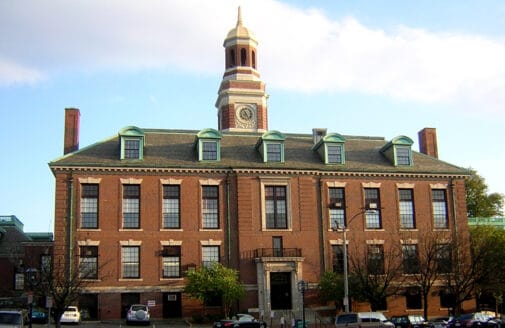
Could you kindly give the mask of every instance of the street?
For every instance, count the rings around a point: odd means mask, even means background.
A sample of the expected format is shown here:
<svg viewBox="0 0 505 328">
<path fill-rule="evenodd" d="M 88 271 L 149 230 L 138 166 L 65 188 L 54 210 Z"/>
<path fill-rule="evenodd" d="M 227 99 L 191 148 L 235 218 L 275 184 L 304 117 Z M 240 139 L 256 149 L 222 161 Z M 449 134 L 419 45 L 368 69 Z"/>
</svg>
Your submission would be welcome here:
<svg viewBox="0 0 505 328">
<path fill-rule="evenodd" d="M 167 320 L 163 321 L 153 321 L 150 326 L 131 326 L 127 326 L 124 321 L 105 322 L 93 321 L 87 321 L 81 322 L 81 324 L 77 326 L 88 327 L 105 328 L 128 327 L 141 327 L 164 328 L 187 328 L 191 327 L 196 328 L 207 328 L 212 326 L 211 324 L 205 325 L 192 325 L 188 323 L 181 321 L 170 321 Z M 54 323 L 51 323 L 51 325 L 45 324 L 32 324 L 33 328 L 51 327 L 55 327 Z M 62 327 L 76 327 L 76 325 L 62 325 Z"/>
</svg>

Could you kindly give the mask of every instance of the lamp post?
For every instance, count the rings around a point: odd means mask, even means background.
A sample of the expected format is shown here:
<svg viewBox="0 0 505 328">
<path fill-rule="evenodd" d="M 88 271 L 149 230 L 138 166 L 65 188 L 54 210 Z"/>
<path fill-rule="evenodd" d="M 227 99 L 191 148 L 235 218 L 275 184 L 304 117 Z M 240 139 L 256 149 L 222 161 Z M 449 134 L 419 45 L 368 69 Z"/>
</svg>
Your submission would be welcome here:
<svg viewBox="0 0 505 328">
<path fill-rule="evenodd" d="M 305 292 L 308 286 L 308 284 L 306 281 L 302 280 L 300 280 L 297 284 L 298 291 L 301 293 L 302 297 L 302 328 L 305 328 L 305 313 L 304 298 Z"/>
<path fill-rule="evenodd" d="M 344 221 L 342 226 L 343 236 L 343 259 L 344 281 L 344 297 L 343 301 L 345 313 L 349 313 L 350 309 L 349 305 L 349 294 L 348 261 L 347 241 L 346 232 L 347 227 Z M 352 216 L 349 220 L 349 224 L 357 217 L 367 212 L 371 208 L 363 208 L 357 213 Z M 338 231 L 340 228 L 338 223 L 335 219 L 335 226 L 334 231 Z"/>
</svg>

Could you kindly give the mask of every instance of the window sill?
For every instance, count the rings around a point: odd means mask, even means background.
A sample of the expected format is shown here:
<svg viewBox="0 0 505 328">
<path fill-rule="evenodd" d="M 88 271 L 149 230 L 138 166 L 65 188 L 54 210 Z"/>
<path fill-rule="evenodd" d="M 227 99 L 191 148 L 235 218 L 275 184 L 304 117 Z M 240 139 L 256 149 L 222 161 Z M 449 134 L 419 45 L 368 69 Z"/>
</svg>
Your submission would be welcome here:
<svg viewBox="0 0 505 328">
<path fill-rule="evenodd" d="M 182 281 L 185 279 L 182 277 L 175 277 L 171 278 L 160 278 L 160 281 L 172 281 L 177 280 Z"/>
<path fill-rule="evenodd" d="M 198 230 L 200 231 L 215 232 L 222 232 L 223 230 L 219 228 L 202 228 Z"/>
<path fill-rule="evenodd" d="M 77 231 L 92 232 L 100 232 L 103 230 L 99 228 L 78 228 Z"/>
<path fill-rule="evenodd" d="M 184 231 L 183 229 L 179 228 L 161 228 L 160 231 L 169 231 L 171 232 L 176 231 L 180 231 L 180 232 Z"/>
<path fill-rule="evenodd" d="M 130 231 L 128 232 L 132 231 L 135 232 L 139 231 L 142 232 L 143 230 L 144 229 L 139 229 L 135 228 L 129 229 L 122 228 L 117 231 L 123 232 Z"/>
<path fill-rule="evenodd" d="M 118 279 L 118 281 L 123 282 L 130 282 L 134 281 L 138 282 L 139 281 L 143 281 L 143 278 L 122 278 Z"/>
</svg>

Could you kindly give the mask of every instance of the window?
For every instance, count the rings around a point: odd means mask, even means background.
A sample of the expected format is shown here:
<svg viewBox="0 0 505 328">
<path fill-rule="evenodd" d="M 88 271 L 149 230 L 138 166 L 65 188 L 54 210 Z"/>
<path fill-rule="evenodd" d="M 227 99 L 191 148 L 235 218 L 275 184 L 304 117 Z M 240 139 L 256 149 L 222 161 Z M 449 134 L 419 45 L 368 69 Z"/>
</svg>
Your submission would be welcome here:
<svg viewBox="0 0 505 328">
<path fill-rule="evenodd" d="M 241 50 L 241 66 L 246 66 L 246 62 L 247 56 L 246 50 L 247 49 L 243 48 Z"/>
<path fill-rule="evenodd" d="M 343 245 L 332 245 L 332 258 L 333 272 L 340 274 L 344 274 L 344 249 Z"/>
<path fill-rule="evenodd" d="M 219 263 L 220 255 L 220 247 L 218 246 L 202 246 L 202 265 L 206 267 L 210 267 L 213 263 Z"/>
<path fill-rule="evenodd" d="M 422 309 L 422 301 L 420 289 L 417 287 L 409 287 L 411 288 L 407 288 L 405 295 L 406 299 L 406 308 L 409 309 Z"/>
<path fill-rule="evenodd" d="M 411 164 L 411 151 L 410 146 L 397 146 L 395 147 L 396 155 L 396 165 L 410 166 Z"/>
<path fill-rule="evenodd" d="M 367 254 L 367 270 L 369 274 L 376 275 L 384 274 L 384 254 L 383 245 L 368 245 Z"/>
<path fill-rule="evenodd" d="M 163 228 L 168 229 L 176 229 L 180 228 L 180 185 L 163 185 Z"/>
<path fill-rule="evenodd" d="M 219 190 L 218 186 L 202 186 L 202 207 L 203 225 L 202 223 L 204 229 L 219 229 L 219 212 L 218 208 L 219 202 L 218 196 Z"/>
<path fill-rule="evenodd" d="M 267 161 L 270 162 L 280 162 L 282 161 L 281 152 L 281 144 L 279 143 L 269 143 L 266 145 L 267 149 Z"/>
<path fill-rule="evenodd" d="M 207 142 L 202 142 L 202 159 L 205 160 L 217 160 L 218 156 L 218 149 L 217 142 L 213 142 L 205 141 Z"/>
<path fill-rule="evenodd" d="M 418 254 L 417 245 L 413 244 L 404 244 L 406 245 L 402 245 L 403 265 L 403 272 L 406 274 L 414 274 L 419 273 L 419 259 Z"/>
<path fill-rule="evenodd" d="M 14 278 L 14 289 L 17 290 L 23 290 L 24 288 L 25 282 L 24 284 L 25 278 L 25 274 L 23 273 L 15 273 Z"/>
<path fill-rule="evenodd" d="M 140 157 L 140 140 L 138 139 L 125 139 L 124 142 L 124 158 L 127 159 L 139 159 Z"/>
<path fill-rule="evenodd" d="M 343 163 L 342 150 L 342 145 L 334 144 L 330 145 L 327 145 L 327 162 L 330 163 L 335 164 L 339 164 Z"/>
<path fill-rule="evenodd" d="M 287 207 L 286 186 L 265 186 L 265 201 L 266 223 L 266 229 L 288 229 L 287 214 Z"/>
<path fill-rule="evenodd" d="M 51 269 L 51 265 L 52 257 L 51 255 L 44 255 L 46 254 L 42 255 L 41 254 L 40 263 L 41 261 L 40 265 L 41 271 L 44 273 L 49 273 Z"/>
<path fill-rule="evenodd" d="M 341 229 L 346 227 L 345 216 L 345 193 L 344 188 L 329 188 L 329 193 L 330 211 L 329 209 L 330 227 L 333 229 Z"/>
<path fill-rule="evenodd" d="M 140 278 L 140 246 L 122 246 L 121 252 L 122 278 Z"/>
<path fill-rule="evenodd" d="M 365 213 L 366 225 L 366 229 L 382 229 L 381 217 L 380 204 L 379 193 L 379 189 L 375 188 L 365 188 L 365 207 L 367 210 Z"/>
<path fill-rule="evenodd" d="M 98 229 L 98 193 L 99 189 L 98 184 L 81 184 L 81 201 L 80 205 L 81 213 L 81 228 L 88 229 Z"/>
<path fill-rule="evenodd" d="M 236 62 L 235 61 L 235 53 L 234 49 L 231 49 L 230 52 L 230 67 L 234 67 Z"/>
<path fill-rule="evenodd" d="M 79 272 L 79 277 L 86 279 L 98 279 L 98 246 L 80 246 Z"/>
<path fill-rule="evenodd" d="M 455 296 L 450 290 L 442 289 L 439 294 L 440 300 L 440 306 L 443 308 L 454 308 L 455 306 Z"/>
<path fill-rule="evenodd" d="M 415 221 L 413 195 L 413 189 L 399 189 L 399 204 L 400 224 L 400 228 L 405 229 L 415 229 Z"/>
<path fill-rule="evenodd" d="M 140 228 L 140 185 L 130 184 L 132 185 L 123 185 L 123 228 L 128 229 L 136 229 Z"/>
<path fill-rule="evenodd" d="M 279 257 L 283 256 L 283 242 L 282 237 L 276 236 L 272 237 L 273 252 L 273 256 L 275 257 Z"/>
<path fill-rule="evenodd" d="M 446 195 L 445 190 L 441 189 L 433 189 L 432 192 L 432 203 L 433 211 L 434 227 L 437 229 L 443 229 L 448 228 L 447 203 L 446 200 Z"/>
<path fill-rule="evenodd" d="M 162 257 L 162 271 L 163 269 L 162 276 L 164 278 L 177 278 L 181 277 L 181 246 L 163 246 Z"/>
<path fill-rule="evenodd" d="M 452 271 L 452 256 L 451 246 L 448 244 L 439 244 L 437 245 L 436 246 L 436 256 L 437 268 L 437 272 L 442 274 L 449 273 Z"/>
</svg>

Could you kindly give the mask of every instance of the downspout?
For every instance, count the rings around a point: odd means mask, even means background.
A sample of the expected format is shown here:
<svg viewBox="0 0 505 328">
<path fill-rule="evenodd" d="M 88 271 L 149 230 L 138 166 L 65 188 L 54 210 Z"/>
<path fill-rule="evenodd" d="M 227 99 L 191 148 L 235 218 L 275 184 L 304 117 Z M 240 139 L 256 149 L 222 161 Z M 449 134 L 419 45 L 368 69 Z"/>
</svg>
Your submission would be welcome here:
<svg viewBox="0 0 505 328">
<path fill-rule="evenodd" d="M 230 172 L 227 172 L 226 177 L 226 212 L 227 210 L 226 219 L 226 232 L 227 258 L 227 262 L 229 266 L 231 263 L 231 220 L 230 199 Z"/>
<path fill-rule="evenodd" d="M 74 198 L 73 177 L 71 172 L 68 182 L 68 200 L 67 205 L 68 203 L 67 214 L 67 243 L 68 241 L 67 250 L 67 278 L 70 282 L 72 276 L 73 260 L 72 262 L 73 254 L 73 237 L 74 215 L 73 211 L 74 207 Z"/>
<path fill-rule="evenodd" d="M 326 237 L 325 226 L 324 222 L 326 221 L 323 216 L 323 208 L 325 208 L 323 200 L 324 200 L 323 193 L 323 182 L 319 176 L 319 181 L 318 186 L 319 190 L 318 194 L 320 206 L 318 206 L 318 217 L 321 219 L 319 224 L 320 228 L 319 234 L 320 232 L 320 241 L 321 245 L 320 246 L 322 254 L 321 269 L 321 274 L 325 272 L 327 268 L 326 266 L 327 256 L 327 246 Z"/>
</svg>

